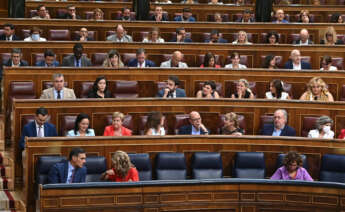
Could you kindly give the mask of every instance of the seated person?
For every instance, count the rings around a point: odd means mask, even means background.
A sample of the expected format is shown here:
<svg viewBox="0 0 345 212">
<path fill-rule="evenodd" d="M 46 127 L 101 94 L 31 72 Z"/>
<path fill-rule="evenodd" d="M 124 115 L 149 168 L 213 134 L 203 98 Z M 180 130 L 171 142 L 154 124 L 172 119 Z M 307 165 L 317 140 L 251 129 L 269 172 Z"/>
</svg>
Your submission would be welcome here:
<svg viewBox="0 0 345 212">
<path fill-rule="evenodd" d="M 290 23 L 285 19 L 285 15 L 283 10 L 281 9 L 277 9 L 275 13 L 275 16 L 276 20 L 272 22 L 275 23 Z"/>
<path fill-rule="evenodd" d="M 11 53 L 11 57 L 4 65 L 4 66 L 11 67 L 19 67 L 28 66 L 28 62 L 24 60 L 22 60 L 22 53 L 21 49 L 17 48 L 13 48 Z"/>
<path fill-rule="evenodd" d="M 178 87 L 180 83 L 179 78 L 176 76 L 169 76 L 168 79 L 167 83 L 167 87 L 163 89 L 162 89 L 158 92 L 157 97 L 168 98 L 175 98 L 186 97 L 186 94 L 184 89 L 178 88 Z"/>
<path fill-rule="evenodd" d="M 77 15 L 76 11 L 76 7 L 73 5 L 68 5 L 67 8 L 67 13 L 63 15 L 65 16 L 60 17 L 63 19 L 74 19 L 72 20 L 80 19 L 80 17 L 81 16 Z"/>
<path fill-rule="evenodd" d="M 244 130 L 240 128 L 239 123 L 238 117 L 236 113 L 232 112 L 225 114 L 224 118 L 224 125 L 221 129 L 221 134 L 226 135 L 240 136 L 244 134 Z"/>
<path fill-rule="evenodd" d="M 286 100 L 290 99 L 289 95 L 288 93 L 284 91 L 283 84 L 283 82 L 281 80 L 277 79 L 270 82 L 270 91 L 265 93 L 265 98 L 267 99 L 271 99 Z"/>
<path fill-rule="evenodd" d="M 166 134 L 164 127 L 164 124 L 165 118 L 162 114 L 161 112 L 151 112 L 148 116 L 145 128 L 145 135 L 158 135 L 162 136 Z"/>
<path fill-rule="evenodd" d="M 192 15 L 190 8 L 184 8 L 182 12 L 182 15 L 179 15 L 174 18 L 174 21 L 180 21 L 195 22 L 196 20 Z"/>
<path fill-rule="evenodd" d="M 123 113 L 118 112 L 114 112 L 112 115 L 112 125 L 108 126 L 105 128 L 103 136 L 130 136 L 132 135 L 132 131 L 122 126 L 122 123 L 125 117 Z"/>
<path fill-rule="evenodd" d="M 88 115 L 83 113 L 79 113 L 75 121 L 75 124 L 74 129 L 71 130 L 67 132 L 67 136 L 69 137 L 80 136 L 95 136 L 95 134 L 94 130 L 90 128 L 90 119 Z"/>
<path fill-rule="evenodd" d="M 74 39 L 77 41 L 93 41 L 93 38 L 89 36 L 87 28 L 83 27 L 82 27 L 79 32 L 79 35 Z"/>
<path fill-rule="evenodd" d="M 301 29 L 300 32 L 300 39 L 292 42 L 294 43 L 292 44 L 301 45 L 312 45 L 313 43 L 314 42 L 309 39 L 309 36 L 310 38 L 309 33 L 307 29 Z"/>
<path fill-rule="evenodd" d="M 137 170 L 133 164 L 131 162 L 129 157 L 127 153 L 122 151 L 116 151 L 114 155 L 113 153 L 112 160 L 112 168 L 108 170 L 104 173 L 102 174 L 101 179 L 104 180 L 118 182 L 131 182 L 131 181 L 135 182 L 139 181 L 139 175 Z"/>
<path fill-rule="evenodd" d="M 52 99 L 56 100 L 71 99 L 76 99 L 76 97 L 73 89 L 71 89 L 64 87 L 64 78 L 63 74 L 58 73 L 54 73 L 52 79 L 53 83 L 53 87 L 45 89 L 42 93 L 40 97 L 40 99 Z"/>
<path fill-rule="evenodd" d="M 272 31 L 268 33 L 266 39 L 266 43 L 269 44 L 273 44 L 271 45 L 278 44 L 279 44 L 279 34 L 277 32 L 273 31 Z"/>
<path fill-rule="evenodd" d="M 163 21 L 169 21 L 168 18 L 168 16 L 167 15 L 163 13 L 163 9 L 162 6 L 157 5 L 155 8 L 154 14 L 155 15 L 151 16 L 151 20 L 154 21 L 158 22 Z"/>
<path fill-rule="evenodd" d="M 95 8 L 93 11 L 93 18 L 91 19 L 98 21 L 103 21 L 104 19 L 104 12 L 99 8 Z"/>
<path fill-rule="evenodd" d="M 273 55 L 267 55 L 265 58 L 263 65 L 262 69 L 263 68 L 270 69 L 270 70 L 274 69 L 278 69 L 278 67 L 276 65 L 276 57 Z"/>
<path fill-rule="evenodd" d="M 191 0 L 183 0 L 179 3 L 186 4 L 195 4 L 199 2 L 192 0 Z"/>
<path fill-rule="evenodd" d="M 214 15 L 214 21 L 218 23 L 224 22 L 223 21 L 221 14 L 218 12 L 217 11 Z"/>
<path fill-rule="evenodd" d="M 262 129 L 261 131 L 261 135 L 278 136 L 296 136 L 296 132 L 295 129 L 287 125 L 287 114 L 286 110 L 282 109 L 277 109 L 274 113 L 274 120 L 273 124 L 265 124 Z"/>
<path fill-rule="evenodd" d="M 236 6 L 245 5 L 245 0 L 236 0 L 235 3 Z"/>
<path fill-rule="evenodd" d="M 131 14 L 131 13 L 130 9 L 125 7 L 125 8 L 122 9 L 122 18 L 121 16 L 120 20 L 125 21 L 134 21 L 134 19 L 132 19 Z"/>
<path fill-rule="evenodd" d="M 239 19 L 235 21 L 237 22 L 246 23 L 250 23 L 255 22 L 254 17 L 253 19 L 251 10 L 247 9 L 245 9 L 242 14 L 242 17 Z"/>
<path fill-rule="evenodd" d="M 40 35 L 42 31 L 38 27 L 34 26 L 30 31 L 30 34 L 32 34 L 28 37 L 23 40 L 25 41 L 47 41 L 46 38 L 41 37 Z"/>
<path fill-rule="evenodd" d="M 177 28 L 176 31 L 176 37 L 175 37 L 171 40 L 169 41 L 172 42 L 184 42 L 186 43 L 193 42 L 191 38 L 186 37 L 186 32 L 184 28 Z"/>
<path fill-rule="evenodd" d="M 341 45 L 345 43 L 342 40 L 338 39 L 337 40 L 337 35 L 336 31 L 333 26 L 331 26 L 327 28 L 324 34 L 323 38 L 320 42 L 320 44 L 333 45 Z"/>
<path fill-rule="evenodd" d="M 201 117 L 199 113 L 195 111 L 192 111 L 190 114 L 189 119 L 190 125 L 186 125 L 179 128 L 178 133 L 180 135 L 207 135 L 210 133 L 208 129 L 206 128 L 202 122 L 202 121 Z"/>
<path fill-rule="evenodd" d="M 218 0 L 210 0 L 208 4 L 218 5 L 222 5 L 224 3 Z"/>
<path fill-rule="evenodd" d="M 141 48 L 138 48 L 136 54 L 136 58 L 130 60 L 128 64 L 128 67 L 136 67 L 140 68 L 151 67 L 155 67 L 155 63 L 153 61 L 146 59 L 146 56 L 145 49 Z"/>
<path fill-rule="evenodd" d="M 237 39 L 236 40 L 231 43 L 233 44 L 252 44 L 252 43 L 248 41 L 247 34 L 245 31 L 239 31 L 237 37 Z"/>
<path fill-rule="evenodd" d="M 316 122 L 316 129 L 310 130 L 308 134 L 308 137 L 311 138 L 318 138 L 333 139 L 334 137 L 334 133 L 331 129 L 331 127 L 333 123 L 333 121 L 330 117 L 326 116 L 322 116 L 318 118 Z"/>
<path fill-rule="evenodd" d="M 45 59 L 41 61 L 38 61 L 36 64 L 36 66 L 47 67 L 57 67 L 59 66 L 59 62 L 55 60 L 56 56 L 54 52 L 50 49 L 47 49 L 44 53 L 44 57 Z"/>
<path fill-rule="evenodd" d="M 88 98 L 112 98 L 111 92 L 108 90 L 107 81 L 105 77 L 106 76 L 101 76 L 97 77 L 94 83 L 92 88 L 88 94 Z"/>
<path fill-rule="evenodd" d="M 217 64 L 216 65 L 216 61 L 215 54 L 214 56 L 211 52 L 207 52 L 204 57 L 204 63 L 199 67 L 204 68 L 204 67 L 207 68 L 221 68 L 221 66 Z"/>
<path fill-rule="evenodd" d="M 103 62 L 103 67 L 120 68 L 124 67 L 124 65 L 121 59 L 121 57 L 118 51 L 116 50 L 110 50 L 107 57 Z"/>
<path fill-rule="evenodd" d="M 245 69 L 247 68 L 246 65 L 244 65 L 240 64 L 240 54 L 237 52 L 233 52 L 230 57 L 231 61 L 231 64 L 229 64 L 225 65 L 225 68 L 234 69 Z"/>
<path fill-rule="evenodd" d="M 3 34 L 0 35 L 0 40 L 8 41 L 12 41 L 21 40 L 18 36 L 15 35 L 15 28 L 13 24 L 7 23 L 5 25 L 4 23 L 3 30 Z"/>
<path fill-rule="evenodd" d="M 306 24 L 307 23 L 311 23 L 311 20 L 310 15 L 308 10 L 301 10 L 300 15 L 299 13 L 299 18 L 298 22 Z"/>
<path fill-rule="evenodd" d="M 236 93 L 232 94 L 231 97 L 233 99 L 254 99 L 255 97 L 251 90 L 250 90 L 248 81 L 245 79 L 239 79 L 239 80 L 236 86 Z"/>
<path fill-rule="evenodd" d="M 48 184 L 67 183 L 67 184 L 74 183 L 81 183 L 85 182 L 86 179 L 87 169 L 84 165 L 86 161 L 86 154 L 84 150 L 78 147 L 74 147 L 70 152 L 69 155 L 69 159 L 59 163 L 57 163 L 50 168 L 48 175 Z"/>
<path fill-rule="evenodd" d="M 290 54 L 290 58 L 285 64 L 284 68 L 287 69 L 297 70 L 306 69 L 311 69 L 311 67 L 310 63 L 302 61 L 301 60 L 301 54 L 299 50 L 297 49 L 293 49 Z"/>
<path fill-rule="evenodd" d="M 220 98 L 218 92 L 216 90 L 216 83 L 213 81 L 205 81 L 203 85 L 202 90 L 199 90 L 197 93 L 196 98 L 201 98 L 216 99 Z"/>
<path fill-rule="evenodd" d="M 328 91 L 328 87 L 324 81 L 319 77 L 315 77 L 311 79 L 307 85 L 307 91 L 303 93 L 301 97 L 300 96 L 300 100 L 309 101 L 316 101 L 333 102 L 334 100 L 332 94 Z"/>
<path fill-rule="evenodd" d="M 144 38 L 142 42 L 147 43 L 163 43 L 165 42 L 163 38 L 160 37 L 160 31 L 158 27 L 154 27 L 150 33 L 149 32 L 149 36 Z"/>
<path fill-rule="evenodd" d="M 172 56 L 170 60 L 166 61 L 161 63 L 160 67 L 165 68 L 175 67 L 178 68 L 188 68 L 188 65 L 186 63 L 182 62 L 183 56 L 183 54 L 179 51 L 175 51 Z"/>
<path fill-rule="evenodd" d="M 41 5 L 38 6 L 36 10 L 37 12 L 37 16 L 32 17 L 32 19 L 50 19 L 49 11 L 47 10 L 45 6 L 41 4 Z"/>
<path fill-rule="evenodd" d="M 133 42 L 133 40 L 131 36 L 126 34 L 127 33 L 122 25 L 123 24 L 118 24 L 115 28 L 115 34 L 111 35 L 106 38 L 106 41 L 121 42 Z"/>
<path fill-rule="evenodd" d="M 344 21 L 341 14 L 339 13 L 336 13 L 332 14 L 330 21 L 332 23 L 344 23 Z"/>
<path fill-rule="evenodd" d="M 171 4 L 173 3 L 169 0 L 159 0 L 158 2 L 158 0 L 154 3 L 165 4 Z"/>
<path fill-rule="evenodd" d="M 321 62 L 321 66 L 320 70 L 333 71 L 334 71 L 338 70 L 336 66 L 332 66 L 332 58 L 330 56 L 326 55 L 324 56 L 323 57 Z"/>
<path fill-rule="evenodd" d="M 60 66 L 77 67 L 85 67 L 92 66 L 91 60 L 82 54 L 84 49 L 82 44 L 80 43 L 76 43 L 73 48 L 73 55 L 70 55 L 63 58 L 62 65 Z"/>
<path fill-rule="evenodd" d="M 270 179 L 275 180 L 298 180 L 309 181 L 313 181 L 313 180 L 309 174 L 306 169 L 303 168 L 303 162 L 301 156 L 296 152 L 289 152 L 285 157 L 283 161 L 283 166 L 277 169 L 276 171 Z"/>
<path fill-rule="evenodd" d="M 229 42 L 225 39 L 224 39 L 221 37 L 219 32 L 217 31 L 219 30 L 212 30 L 210 34 L 210 39 L 207 39 L 203 42 L 208 43 L 226 43 Z"/>
</svg>

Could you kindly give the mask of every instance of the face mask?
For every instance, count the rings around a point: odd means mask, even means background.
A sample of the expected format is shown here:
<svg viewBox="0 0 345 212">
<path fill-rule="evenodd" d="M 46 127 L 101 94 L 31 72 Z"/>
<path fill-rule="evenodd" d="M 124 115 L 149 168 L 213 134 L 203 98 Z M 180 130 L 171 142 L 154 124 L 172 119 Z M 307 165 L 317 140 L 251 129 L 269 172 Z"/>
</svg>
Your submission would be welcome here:
<svg viewBox="0 0 345 212">
<path fill-rule="evenodd" d="M 39 34 L 32 34 L 32 40 L 37 41 L 39 40 L 40 36 Z"/>
<path fill-rule="evenodd" d="M 326 134 L 327 133 L 330 131 L 331 127 L 329 126 L 323 126 L 323 130 Z"/>
</svg>

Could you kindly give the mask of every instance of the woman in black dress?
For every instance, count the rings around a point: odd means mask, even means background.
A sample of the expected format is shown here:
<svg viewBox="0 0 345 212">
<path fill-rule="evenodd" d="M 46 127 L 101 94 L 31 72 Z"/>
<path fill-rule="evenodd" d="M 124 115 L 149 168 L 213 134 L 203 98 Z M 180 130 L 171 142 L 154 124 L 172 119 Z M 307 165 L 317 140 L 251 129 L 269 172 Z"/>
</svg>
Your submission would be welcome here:
<svg viewBox="0 0 345 212">
<path fill-rule="evenodd" d="M 112 98 L 111 93 L 107 88 L 107 81 L 105 77 L 103 76 L 98 76 L 95 81 L 91 91 L 89 92 L 88 97 L 89 98 Z"/>
</svg>

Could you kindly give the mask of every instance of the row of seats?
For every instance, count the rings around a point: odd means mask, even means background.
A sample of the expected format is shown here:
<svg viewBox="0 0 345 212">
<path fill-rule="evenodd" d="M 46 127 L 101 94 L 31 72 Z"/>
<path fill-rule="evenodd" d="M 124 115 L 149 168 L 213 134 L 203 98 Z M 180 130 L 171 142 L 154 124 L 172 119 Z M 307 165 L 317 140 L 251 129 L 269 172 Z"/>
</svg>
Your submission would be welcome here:
<svg viewBox="0 0 345 212">
<path fill-rule="evenodd" d="M 159 180 L 183 180 L 187 179 L 187 167 L 184 153 L 172 153 L 157 153 L 155 160 L 155 166 L 153 170 L 149 154 L 145 153 L 139 154 L 129 154 L 131 161 L 137 169 L 139 173 L 139 177 L 140 181 L 150 180 L 154 179 Z M 266 176 L 265 165 L 265 160 L 264 153 L 260 152 L 237 152 L 235 158 L 232 170 L 232 177 L 237 178 L 263 179 L 271 176 Z M 193 154 L 191 164 L 191 179 L 211 179 L 223 177 L 223 164 L 221 154 L 216 152 L 198 152 Z M 324 181 L 345 183 L 345 155 L 339 155 L 327 154 L 322 156 L 321 163 L 319 180 Z M 100 175 L 107 170 L 106 159 L 101 156 L 91 156 L 86 159 L 87 174 L 85 182 L 95 182 L 100 181 Z M 40 156 L 37 162 L 36 169 L 36 184 L 46 184 L 49 170 L 52 165 L 65 159 L 64 157 L 58 156 Z M 276 164 L 276 169 L 282 166 L 285 154 L 279 154 Z M 307 158 L 302 154 L 303 167 L 308 170 Z M 154 178 L 152 173 L 155 173 Z"/>
</svg>

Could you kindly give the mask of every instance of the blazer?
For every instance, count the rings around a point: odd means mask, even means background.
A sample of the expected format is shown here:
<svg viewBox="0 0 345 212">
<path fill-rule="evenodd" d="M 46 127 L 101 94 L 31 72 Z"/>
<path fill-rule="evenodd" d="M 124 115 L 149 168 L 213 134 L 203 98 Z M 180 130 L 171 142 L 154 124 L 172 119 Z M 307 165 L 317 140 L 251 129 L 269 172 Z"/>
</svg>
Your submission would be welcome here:
<svg viewBox="0 0 345 212">
<path fill-rule="evenodd" d="M 6 36 L 7 35 L 4 34 L 0 35 L 0 40 L 6 40 Z M 12 40 L 21 40 L 18 36 L 14 35 L 12 35 Z"/>
<path fill-rule="evenodd" d="M 292 60 L 288 60 L 285 64 L 284 68 L 287 69 L 293 69 L 293 65 Z M 301 62 L 301 68 L 304 69 L 311 69 L 311 67 L 310 63 L 309 63 L 302 61 Z"/>
<path fill-rule="evenodd" d="M 286 124 L 282 131 L 280 135 L 281 136 L 296 136 L 296 132 L 295 129 L 287 125 Z M 274 125 L 272 124 L 265 124 L 262 130 L 261 131 L 261 135 L 267 135 L 272 136 L 274 129 Z"/>
<path fill-rule="evenodd" d="M 19 64 L 20 67 L 25 66 L 29 66 L 27 61 L 23 60 L 20 60 L 20 66 Z M 9 59 L 6 63 L 5 65 L 4 63 L 4 66 L 11 67 L 12 65 L 12 59 Z"/>
<path fill-rule="evenodd" d="M 80 41 L 81 36 L 79 35 L 77 35 L 74 40 L 76 41 Z M 94 41 L 94 39 L 93 38 L 88 36 L 86 41 Z"/>
<path fill-rule="evenodd" d="M 249 22 L 243 22 L 246 23 L 251 23 L 255 22 L 254 18 L 251 17 L 249 20 Z M 242 24 L 243 18 L 240 18 L 235 21 L 236 22 L 241 22 Z"/>
<path fill-rule="evenodd" d="M 160 66 L 160 67 L 165 68 L 170 68 L 171 66 L 171 60 L 167 60 L 169 61 L 162 62 Z M 178 64 L 178 68 L 188 68 L 188 65 L 187 64 L 183 62 L 179 62 Z"/>
<path fill-rule="evenodd" d="M 103 98 L 97 94 L 97 90 L 96 92 L 92 89 L 88 94 L 88 98 Z M 112 94 L 111 93 L 109 90 L 106 90 L 104 94 L 104 98 L 113 98 Z"/>
<path fill-rule="evenodd" d="M 181 127 L 180 127 L 178 131 L 178 134 L 181 135 L 191 135 L 192 133 L 192 125 L 185 125 Z M 203 135 L 209 133 L 211 132 L 208 129 L 207 132 L 202 130 L 201 128 L 200 130 L 200 134 Z"/>
<path fill-rule="evenodd" d="M 108 125 L 110 126 L 106 126 L 106 128 L 105 128 L 103 136 L 114 136 L 114 129 L 113 125 Z M 121 130 L 122 136 L 130 136 L 132 135 L 132 131 L 128 129 L 123 126 L 122 125 Z"/>
<path fill-rule="evenodd" d="M 222 38 L 218 38 L 217 43 L 228 43 L 228 40 Z M 210 42 L 210 39 L 207 39 L 203 42 L 208 43 Z"/>
<path fill-rule="evenodd" d="M 131 59 L 128 64 L 128 67 L 137 67 L 138 63 L 138 61 L 135 57 L 134 59 Z M 145 67 L 154 67 L 156 66 L 154 62 L 150 60 L 145 60 Z"/>
<path fill-rule="evenodd" d="M 22 132 L 21 138 L 20 139 L 19 146 L 21 150 L 25 149 L 25 137 L 37 137 L 37 133 L 35 121 L 32 121 L 24 126 Z M 54 125 L 50 123 L 44 123 L 44 136 L 47 137 L 53 137 L 58 136 L 57 131 Z"/>
<path fill-rule="evenodd" d="M 183 19 L 182 15 L 179 15 L 175 17 L 174 20 L 175 21 L 183 21 L 194 22 L 197 20 L 192 16 L 191 16 L 186 20 Z"/>
<path fill-rule="evenodd" d="M 46 64 L 44 60 L 36 62 L 36 64 L 34 65 L 42 67 L 46 67 Z M 59 66 L 59 62 L 55 60 L 54 59 L 53 64 L 51 67 L 58 67 Z"/>
<path fill-rule="evenodd" d="M 302 40 L 299 39 L 295 41 L 293 41 L 293 44 L 298 45 L 300 45 L 300 41 Z M 308 45 L 310 45 L 314 44 L 313 41 L 312 42 L 309 38 L 308 41 Z"/>
<path fill-rule="evenodd" d="M 193 42 L 191 38 L 188 38 L 186 37 L 183 42 L 185 43 L 189 43 Z M 169 41 L 171 42 L 177 42 L 177 37 L 176 36 L 171 40 Z"/>
<path fill-rule="evenodd" d="M 186 95 L 185 90 L 180 88 L 176 88 L 176 98 L 185 97 L 186 97 Z M 157 97 L 163 97 L 164 95 L 164 89 L 162 89 L 158 92 Z"/>
<path fill-rule="evenodd" d="M 68 175 L 68 162 L 66 159 L 65 161 L 58 163 L 57 163 L 50 168 L 48 175 L 48 182 L 49 184 L 66 183 Z M 81 168 L 76 168 L 73 179 L 72 183 L 80 183 L 85 182 L 87 172 L 87 168 L 84 166 Z"/>
<path fill-rule="evenodd" d="M 168 16 L 164 14 L 163 13 L 161 21 L 169 21 Z M 151 19 L 149 20 L 156 21 L 156 16 L 154 15 L 153 15 L 149 18 Z"/>
<path fill-rule="evenodd" d="M 75 57 L 74 55 L 70 55 L 63 58 L 62 64 L 61 66 L 75 67 L 75 63 L 74 62 Z M 90 60 L 90 59 L 85 56 L 82 56 L 81 59 L 81 67 L 85 67 L 92 66 L 92 64 Z"/>
<path fill-rule="evenodd" d="M 54 96 L 54 87 L 53 87 L 43 90 L 42 95 L 41 93 L 40 99 L 55 99 Z M 73 89 L 65 88 L 64 86 L 63 91 L 63 98 L 61 99 L 76 99 L 76 97 Z"/>
</svg>

